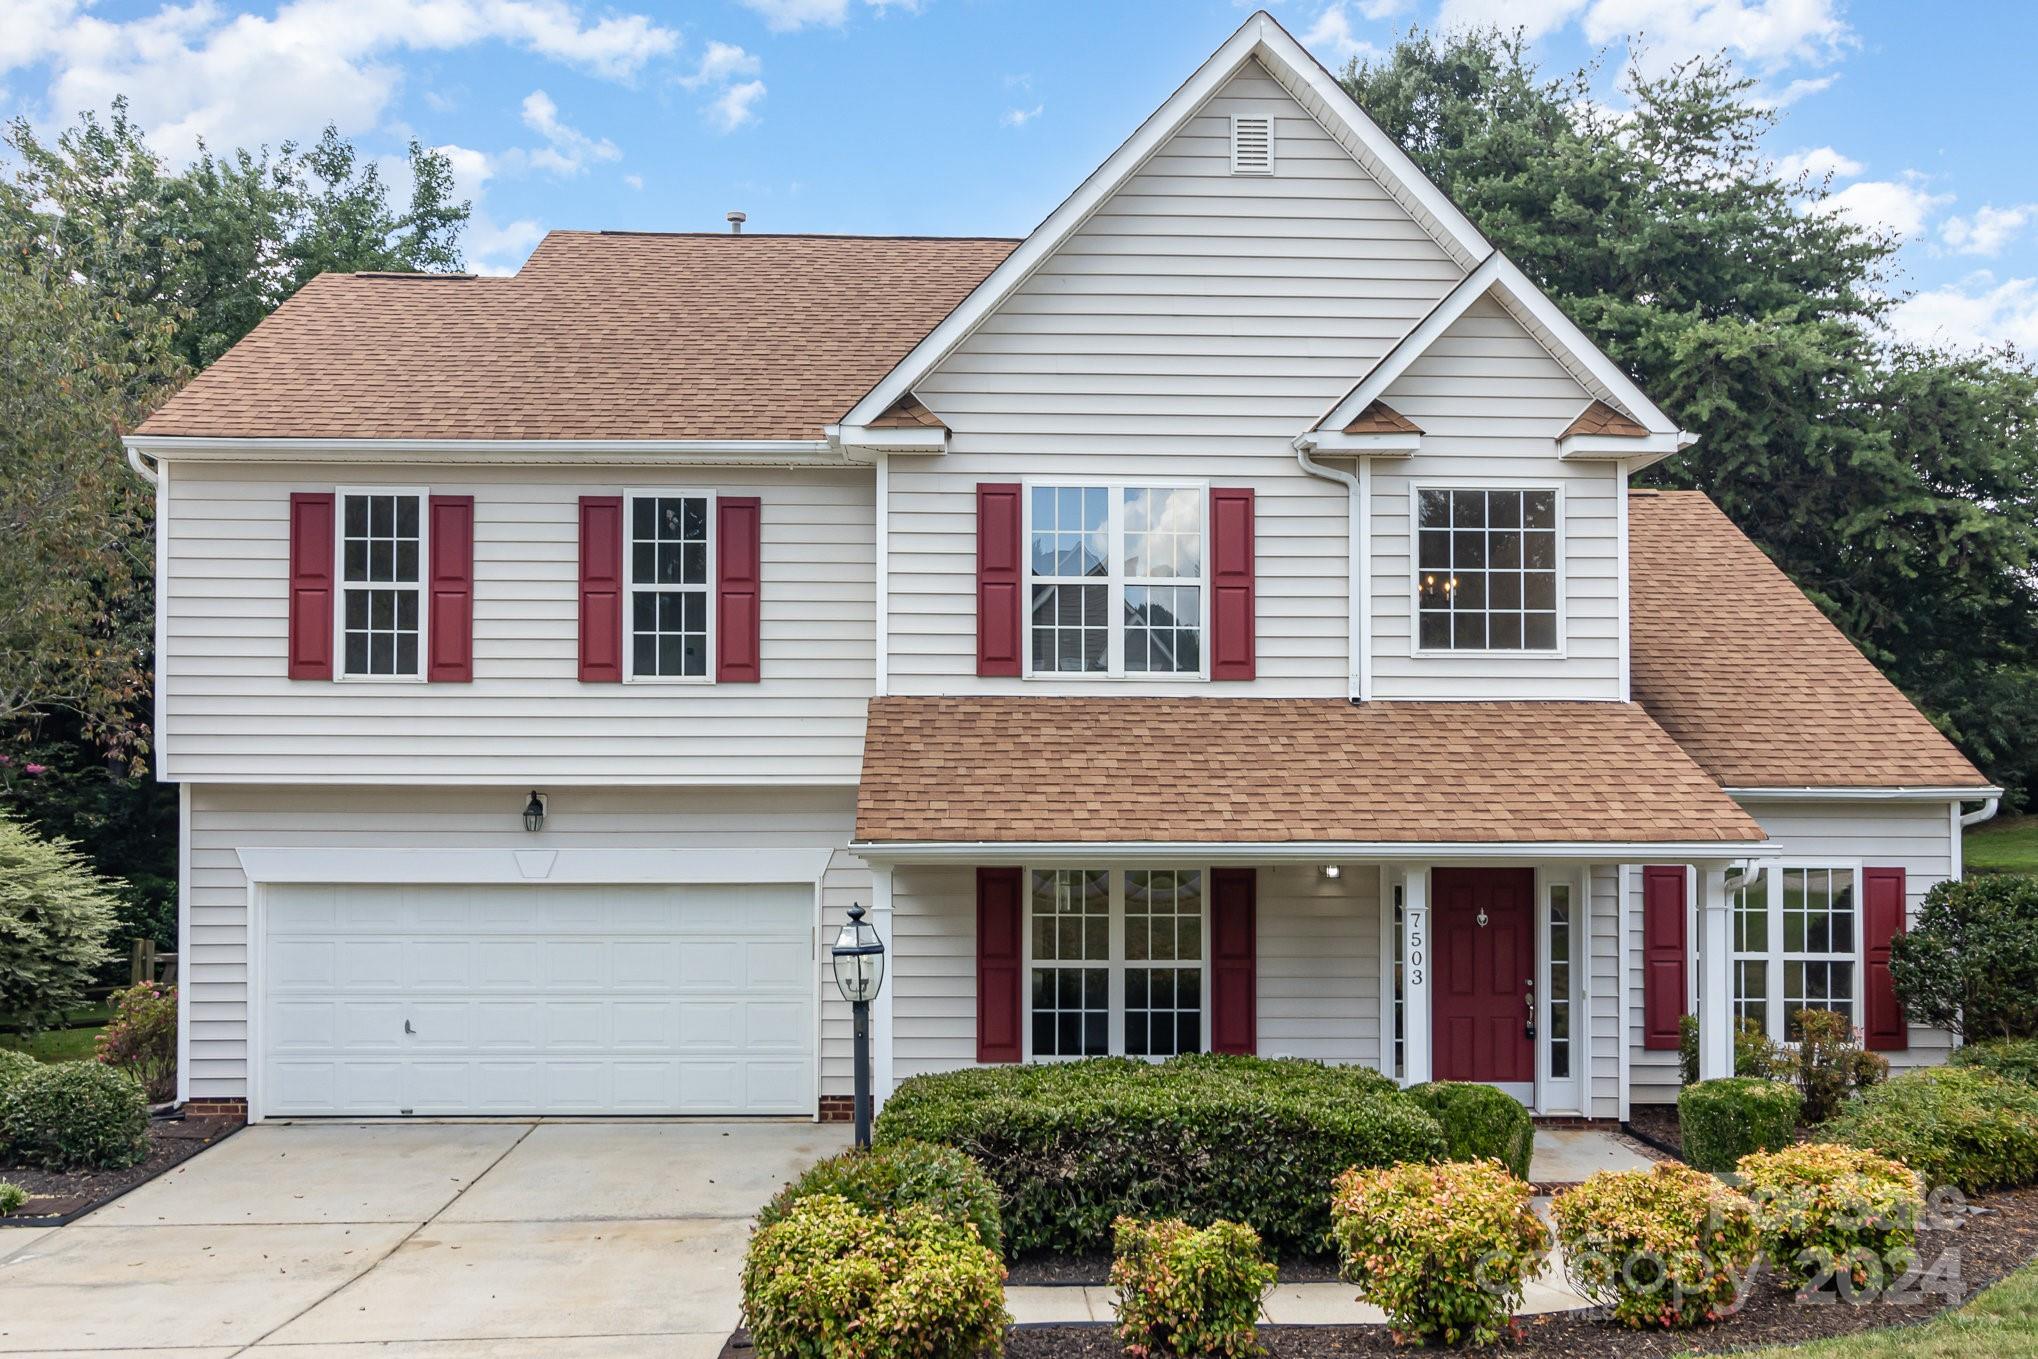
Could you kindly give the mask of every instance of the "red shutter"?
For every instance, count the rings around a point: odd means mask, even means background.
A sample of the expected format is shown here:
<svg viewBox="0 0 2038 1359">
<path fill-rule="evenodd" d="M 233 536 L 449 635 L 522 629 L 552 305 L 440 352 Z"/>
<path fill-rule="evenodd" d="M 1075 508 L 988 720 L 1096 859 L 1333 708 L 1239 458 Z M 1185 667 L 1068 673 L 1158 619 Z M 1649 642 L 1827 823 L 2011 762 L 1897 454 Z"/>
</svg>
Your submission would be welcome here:
<svg viewBox="0 0 2038 1359">
<path fill-rule="evenodd" d="M 588 682 L 620 682 L 622 678 L 622 620 L 624 525 L 624 502 L 621 496 L 583 496 L 579 505 L 579 679 Z"/>
<path fill-rule="evenodd" d="M 1680 1048 L 1680 1020 L 1687 1009 L 1687 957 L 1686 868 L 1682 866 L 1646 866 L 1643 871 L 1642 940 L 1644 976 L 1644 1049 L 1675 1051 Z"/>
<path fill-rule="evenodd" d="M 474 603 L 473 496 L 430 496 L 428 526 L 428 680 L 435 682 L 465 682 L 473 679 L 473 607 Z"/>
<path fill-rule="evenodd" d="M 331 493 L 292 493 L 290 500 L 288 670 L 290 679 L 329 680 L 333 675 L 335 538 L 335 495 Z"/>
<path fill-rule="evenodd" d="M 760 639 L 761 615 L 761 503 L 758 497 L 721 497 L 716 500 L 717 602 L 717 680 L 721 682 L 758 682 L 761 678 Z"/>
<path fill-rule="evenodd" d="M 1211 679 L 1216 680 L 1252 680 L 1256 675 L 1256 578 L 1254 532 L 1254 491 L 1249 488 L 1213 488 L 1210 493 L 1211 550 Z"/>
<path fill-rule="evenodd" d="M 1219 868 L 1211 871 L 1210 921 L 1212 1014 L 1210 1028 L 1211 1051 L 1253 1055 L 1256 1051 L 1256 870 L 1249 868 Z"/>
<path fill-rule="evenodd" d="M 1014 1063 L 1022 1060 L 1021 1012 L 1023 951 L 1022 869 L 981 867 L 977 869 L 977 1061 L 981 1063 Z"/>
<path fill-rule="evenodd" d="M 1906 873 L 1902 867 L 1870 868 L 1863 869 L 1865 977 L 1865 1046 L 1874 1051 L 1906 1050 L 1908 1043 L 1908 1025 L 1893 983 L 1890 967 L 1892 941 L 1906 929 Z"/>
<path fill-rule="evenodd" d="M 1022 522 L 1022 488 L 1019 484 L 987 484 L 977 486 L 977 672 L 979 676 L 1019 676 L 1021 672 L 1023 567 Z"/>
</svg>

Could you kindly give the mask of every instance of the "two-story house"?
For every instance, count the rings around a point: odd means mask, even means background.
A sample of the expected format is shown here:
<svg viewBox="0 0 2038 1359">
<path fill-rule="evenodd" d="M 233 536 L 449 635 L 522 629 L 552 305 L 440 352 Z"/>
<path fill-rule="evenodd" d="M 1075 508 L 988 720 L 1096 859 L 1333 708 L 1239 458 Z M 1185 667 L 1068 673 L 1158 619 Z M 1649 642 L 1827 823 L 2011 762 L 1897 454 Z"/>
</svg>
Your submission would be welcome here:
<svg viewBox="0 0 2038 1359">
<path fill-rule="evenodd" d="M 1797 1007 L 1840 1008 L 1900 1064 L 1938 1059 L 1949 1038 L 1905 1024 L 1888 982 L 1888 945 L 1929 886 L 1959 874 L 1962 815 L 1984 816 L 1998 793 L 1703 496 L 1630 489 L 1633 476 L 1692 442 L 1399 151 L 1274 19 L 1257 13 L 1024 240 L 554 232 L 514 278 L 325 275 L 153 415 L 128 445 L 158 495 L 158 771 L 181 792 L 182 1087 L 192 1104 L 279 1115 L 832 1114 L 850 1092 L 849 1031 L 823 946 L 853 901 L 871 908 L 891 953 L 873 1024 L 880 1091 L 909 1075 L 986 1063 L 1217 1049 L 1371 1064 L 1401 1078 L 1494 1081 L 1545 1115 L 1608 1119 L 1675 1094 L 1679 1016 L 1700 1015 L 1704 1072 L 1726 1071 L 1735 1014 L 1782 1032 Z"/>
</svg>

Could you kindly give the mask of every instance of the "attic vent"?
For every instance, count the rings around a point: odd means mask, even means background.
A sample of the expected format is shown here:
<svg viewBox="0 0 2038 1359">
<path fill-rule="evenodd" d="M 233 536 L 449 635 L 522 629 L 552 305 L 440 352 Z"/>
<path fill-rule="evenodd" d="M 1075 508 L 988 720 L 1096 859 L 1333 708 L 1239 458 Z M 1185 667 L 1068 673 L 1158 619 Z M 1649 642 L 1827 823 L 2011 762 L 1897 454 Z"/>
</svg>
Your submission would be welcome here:
<svg viewBox="0 0 2038 1359">
<path fill-rule="evenodd" d="M 1235 116 L 1232 121 L 1232 173 L 1237 174 L 1271 174 L 1273 166 L 1273 135 L 1272 118 Z"/>
</svg>

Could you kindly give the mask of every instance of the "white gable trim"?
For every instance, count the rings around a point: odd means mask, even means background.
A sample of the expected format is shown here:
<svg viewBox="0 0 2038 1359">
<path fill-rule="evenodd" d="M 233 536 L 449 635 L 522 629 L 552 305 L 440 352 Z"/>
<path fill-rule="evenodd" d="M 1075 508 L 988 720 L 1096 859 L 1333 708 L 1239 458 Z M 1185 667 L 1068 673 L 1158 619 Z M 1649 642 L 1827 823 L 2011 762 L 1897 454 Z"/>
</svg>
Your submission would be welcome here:
<svg viewBox="0 0 2038 1359">
<path fill-rule="evenodd" d="M 843 427 L 868 426 L 944 361 L 996 308 L 1047 260 L 1247 62 L 1256 59 L 1424 228 L 1466 269 L 1491 253 L 1491 246 L 1472 224 L 1385 133 L 1365 115 L 1324 68 L 1272 16 L 1261 10 L 1253 15 L 969 295 L 842 418 Z"/>
</svg>

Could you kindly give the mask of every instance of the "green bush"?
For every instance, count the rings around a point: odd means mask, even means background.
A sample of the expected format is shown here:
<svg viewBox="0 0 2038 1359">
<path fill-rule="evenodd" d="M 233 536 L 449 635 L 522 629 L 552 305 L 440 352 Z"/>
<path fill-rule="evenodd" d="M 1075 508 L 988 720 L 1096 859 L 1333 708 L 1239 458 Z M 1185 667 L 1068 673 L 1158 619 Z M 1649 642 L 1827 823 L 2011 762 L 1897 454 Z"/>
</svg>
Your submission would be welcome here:
<svg viewBox="0 0 2038 1359">
<path fill-rule="evenodd" d="M 4 1099 L 7 1092 L 29 1073 L 39 1068 L 40 1063 L 25 1053 L 12 1049 L 0 1049 L 0 1099 Z"/>
<path fill-rule="evenodd" d="M 1991 875 L 1938 883 L 1929 891 L 1913 926 L 1893 940 L 1890 966 L 1893 984 L 1911 1022 L 1944 1028 L 1973 1043 L 1995 1038 L 2038 1038 L 2038 876 Z"/>
<path fill-rule="evenodd" d="M 1375 1071 L 1295 1061 L 1198 1054 L 1157 1064 L 1121 1059 L 980 1068 L 908 1079 L 887 1102 L 875 1130 L 879 1146 L 914 1139 L 954 1147 L 973 1157 L 1000 1188 L 1006 1255 L 1043 1249 L 1078 1254 L 1106 1249 L 1117 1217 L 1178 1217 L 1200 1226 L 1223 1219 L 1252 1225 L 1272 1251 L 1320 1252 L 1328 1248 L 1327 1185 L 1344 1169 L 1438 1159 L 1446 1149 L 1435 1121 Z"/>
<path fill-rule="evenodd" d="M 43 838 L 4 816 L 0 816 L 0 1018 L 18 1027 L 37 1029 L 82 1005 L 97 970 L 113 956 L 106 942 L 115 925 L 118 905 L 110 883 L 95 872 L 69 841 Z"/>
<path fill-rule="evenodd" d="M 1332 1212 L 1343 1277 L 1358 1285 L 1361 1299 L 1382 1308 L 1399 1339 L 1448 1345 L 1493 1343 L 1519 1304 L 1527 1281 L 1536 1275 L 1548 1251 L 1549 1233 L 1532 1207 L 1530 1186 L 1493 1160 L 1348 1171 L 1336 1181 Z"/>
<path fill-rule="evenodd" d="M 1743 1156 L 1755 1151 L 1779 1149 L 1793 1143 L 1803 1096 L 1795 1086 L 1776 1081 L 1732 1077 L 1692 1084 L 1680 1092 L 1678 1106 L 1684 1161 L 1704 1171 L 1730 1171 Z"/>
<path fill-rule="evenodd" d="M 851 1151 L 820 1162 L 785 1187 L 759 1212 L 759 1228 L 773 1226 L 800 1200 L 823 1194 L 840 1196 L 867 1212 L 922 1206 L 974 1228 L 980 1241 L 995 1252 L 1003 1253 L 998 1190 L 975 1161 L 952 1148 L 904 1140 L 870 1151 Z"/>
<path fill-rule="evenodd" d="M 0 1181 L 0 1216 L 8 1216 L 14 1214 L 28 1201 L 29 1195 L 21 1186 L 5 1181 Z"/>
<path fill-rule="evenodd" d="M 1849 1015 L 1826 1009 L 1800 1009 L 1792 1015 L 1792 1029 L 1796 1044 L 1794 1077 L 1803 1097 L 1802 1119 L 1811 1124 L 1823 1123 L 1836 1114 L 1851 1092 L 1874 1085 L 1887 1076 L 1888 1062 L 1878 1054 L 1866 1051 L 1857 1040 Z"/>
<path fill-rule="evenodd" d="M 1448 1081 L 1427 1083 L 1409 1088 L 1406 1094 L 1436 1120 L 1444 1134 L 1448 1159 L 1459 1161 L 1498 1159 L 1518 1178 L 1528 1179 L 1533 1150 L 1534 1126 L 1528 1110 L 1519 1101 L 1489 1085 Z"/>
<path fill-rule="evenodd" d="M 18 1162 L 55 1170 L 126 1168 L 139 1162 L 147 1155 L 148 1106 L 142 1089 L 134 1080 L 96 1062 L 78 1061 L 35 1066 L 0 1097 L 0 1142 Z"/>
<path fill-rule="evenodd" d="M 1758 1020 L 1746 1016 L 1737 1018 L 1734 1037 L 1735 1075 L 1765 1080 L 1790 1078 L 1793 1060 L 1790 1050 L 1769 1038 L 1765 1028 Z M 1697 1015 L 1685 1014 L 1679 1020 L 1679 1059 L 1681 1084 L 1688 1086 L 1699 1081 L 1699 1032 Z"/>
<path fill-rule="evenodd" d="M 1554 1199 L 1551 1212 L 1573 1289 L 1621 1323 L 1636 1328 L 1679 1328 L 1717 1320 L 1733 1309 L 1742 1279 L 1760 1252 L 1760 1239 L 1750 1201 L 1702 1171 L 1665 1161 L 1648 1170 L 1602 1171 Z"/>
<path fill-rule="evenodd" d="M 1869 1151 L 1833 1144 L 1815 1143 L 1748 1155 L 1738 1165 L 1743 1190 L 1753 1201 L 1765 1252 L 1782 1276 L 1799 1285 L 1829 1277 L 1835 1279 L 1847 1297 L 1862 1288 L 1877 1294 L 1911 1267 L 1917 1223 L 1924 1206 L 1922 1181 L 1909 1167 Z"/>
<path fill-rule="evenodd" d="M 1264 1298 L 1276 1282 L 1276 1268 L 1264 1258 L 1259 1235 L 1244 1224 L 1219 1221 L 1199 1230 L 1178 1219 L 1155 1221 L 1121 1218 L 1114 1225 L 1114 1258 L 1109 1280 L 1118 1293 L 1116 1337 L 1133 1359 L 1172 1359 L 1176 1356 L 1217 1356 L 1234 1359 L 1261 1353 L 1256 1326 Z"/>
<path fill-rule="evenodd" d="M 96 1042 L 97 1060 L 124 1071 L 142 1084 L 151 1102 L 168 1102 L 176 1097 L 177 1071 L 177 1020 L 178 992 L 176 987 L 148 980 L 114 992 L 111 997 L 112 1016 Z"/>
<path fill-rule="evenodd" d="M 1954 1066 L 1979 1068 L 2026 1085 L 2038 1087 L 2038 1039 L 2000 1039 L 1959 1047 L 1952 1052 L 1951 1061 Z"/>
<path fill-rule="evenodd" d="M 1929 1190 L 1950 1184 L 1971 1193 L 2038 1183 L 2038 1091 L 1976 1067 L 1940 1067 L 1912 1071 L 1868 1090 L 1820 1130 L 1824 1139 L 1879 1153 L 1903 1162 L 1922 1177 Z"/>
<path fill-rule="evenodd" d="M 1003 1267 L 995 1253 L 979 1242 L 972 1227 L 920 1206 L 873 1214 L 836 1195 L 818 1195 L 797 1201 L 777 1222 L 752 1236 L 742 1268 L 743 1316 L 760 1359 L 972 1359 L 999 1348 L 1010 1319 L 1003 1307 Z"/>
</svg>

